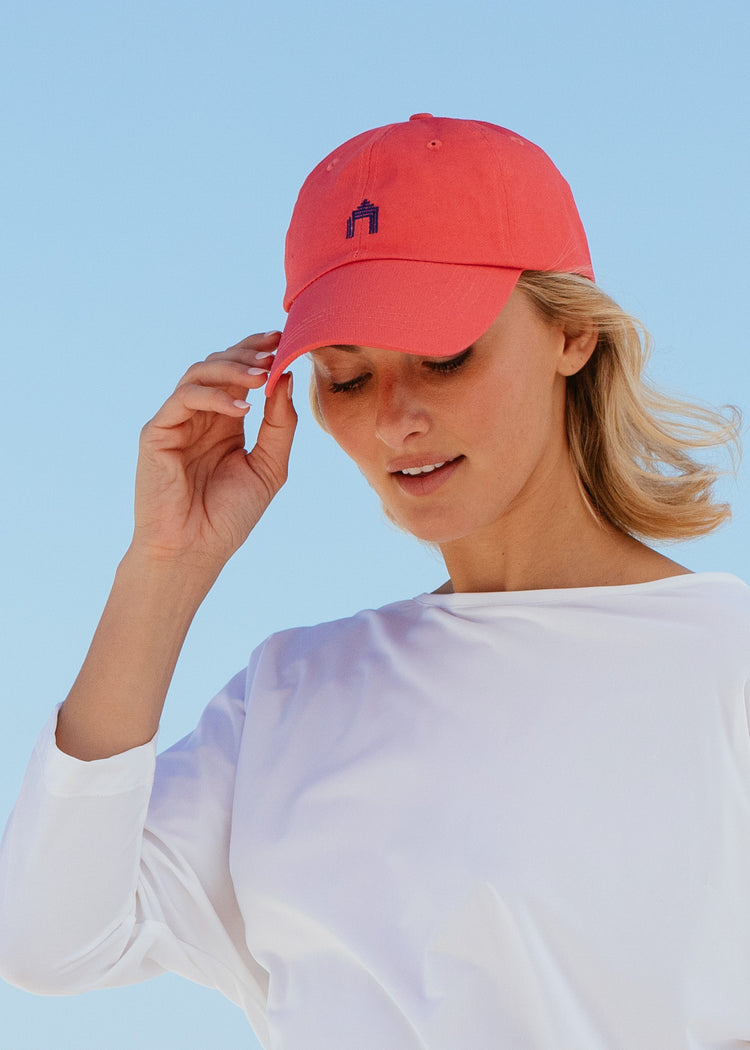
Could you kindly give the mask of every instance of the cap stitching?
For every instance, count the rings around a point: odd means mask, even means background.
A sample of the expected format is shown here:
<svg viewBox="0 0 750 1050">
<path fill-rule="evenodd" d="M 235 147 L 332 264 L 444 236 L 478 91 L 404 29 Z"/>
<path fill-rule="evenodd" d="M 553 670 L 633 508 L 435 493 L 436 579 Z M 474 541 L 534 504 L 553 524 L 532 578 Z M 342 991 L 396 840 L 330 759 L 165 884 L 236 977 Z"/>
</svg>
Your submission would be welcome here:
<svg viewBox="0 0 750 1050">
<path fill-rule="evenodd" d="M 373 157 L 375 146 L 381 143 L 392 132 L 396 125 L 392 124 L 384 127 L 382 135 L 376 138 L 375 137 L 368 143 L 365 164 L 365 170 L 361 190 L 360 200 L 367 199 L 368 187 L 373 169 Z M 352 261 L 357 261 L 362 257 L 362 253 L 359 242 L 352 252 Z M 355 209 L 358 202 L 354 202 Z"/>
<path fill-rule="evenodd" d="M 481 122 L 476 122 L 479 134 L 483 139 L 487 147 L 495 158 L 495 163 L 493 173 L 493 180 L 495 183 L 495 189 L 501 196 L 506 228 L 509 233 L 512 229 L 511 217 L 508 204 L 508 198 L 504 179 L 500 177 L 500 173 L 497 169 L 501 166 L 502 162 L 493 146 L 493 142 L 483 126 Z M 515 244 L 508 247 L 513 249 L 513 254 L 515 254 Z"/>
</svg>

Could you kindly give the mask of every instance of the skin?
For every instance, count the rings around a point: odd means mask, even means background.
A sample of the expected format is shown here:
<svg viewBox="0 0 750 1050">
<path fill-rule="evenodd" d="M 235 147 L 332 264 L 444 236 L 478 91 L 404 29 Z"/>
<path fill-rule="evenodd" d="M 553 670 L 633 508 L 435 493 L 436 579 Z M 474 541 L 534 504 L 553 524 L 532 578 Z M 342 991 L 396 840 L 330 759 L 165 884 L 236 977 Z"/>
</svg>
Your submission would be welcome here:
<svg viewBox="0 0 750 1050">
<path fill-rule="evenodd" d="M 136 483 L 135 524 L 132 542 L 118 567 L 113 586 L 86 659 L 58 717 L 57 742 L 60 749 L 84 761 L 107 757 L 148 742 L 157 730 L 168 686 L 189 625 L 226 561 L 245 540 L 284 481 L 297 418 L 291 400 L 291 376 L 279 383 L 272 397 L 266 400 L 256 443 L 248 453 L 244 447 L 244 419 L 250 409 L 244 398 L 264 385 L 280 333 L 274 332 L 249 338 L 192 366 L 163 406 L 141 432 Z"/>
<path fill-rule="evenodd" d="M 686 570 L 593 518 L 582 499 L 567 454 L 564 423 L 566 377 L 583 367 L 594 347 L 594 335 L 571 337 L 540 319 L 521 292 L 515 292 L 495 323 L 468 352 L 447 363 L 374 347 L 325 348 L 313 354 L 318 396 L 328 431 L 360 468 L 392 517 L 416 536 L 440 546 L 450 575 L 450 589 L 479 591 L 631 583 L 680 574 Z M 246 451 L 244 429 L 248 393 L 264 386 L 280 332 L 251 337 L 192 366 L 140 435 L 133 539 L 119 566 L 106 607 L 83 665 L 58 717 L 57 740 L 60 749 L 82 760 L 104 758 L 148 742 L 156 732 L 173 670 L 192 618 L 227 560 L 245 541 L 285 479 L 297 418 L 291 399 L 291 376 L 280 382 L 265 403 L 256 443 Z M 446 461 L 448 466 L 422 477 L 403 477 L 399 470 Z"/>
<path fill-rule="evenodd" d="M 389 516 L 413 535 L 439 546 L 455 590 L 486 591 L 641 582 L 688 571 L 593 517 L 583 499 L 569 458 L 565 427 L 565 380 L 586 365 L 597 340 L 593 331 L 572 338 L 540 317 L 523 292 L 516 289 L 490 329 L 464 355 L 442 361 L 371 347 L 329 347 L 313 352 L 317 397 L 328 432 L 356 463 L 380 498 Z M 397 470 L 445 461 L 453 465 L 425 476 L 425 482 L 402 479 Z"/>
</svg>

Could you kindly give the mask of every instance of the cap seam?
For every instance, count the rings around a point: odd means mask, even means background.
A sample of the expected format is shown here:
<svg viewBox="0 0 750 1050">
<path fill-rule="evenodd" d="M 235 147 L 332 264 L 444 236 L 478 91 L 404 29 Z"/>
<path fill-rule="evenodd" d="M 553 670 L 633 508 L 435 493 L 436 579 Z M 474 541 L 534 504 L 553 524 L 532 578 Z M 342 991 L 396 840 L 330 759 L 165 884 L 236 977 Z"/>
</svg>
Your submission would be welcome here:
<svg viewBox="0 0 750 1050">
<path fill-rule="evenodd" d="M 366 164 L 366 170 L 363 179 L 360 192 L 356 195 L 364 200 L 368 194 L 368 188 L 373 169 L 373 155 L 375 151 L 375 147 L 381 145 L 382 143 L 393 130 L 396 125 L 392 124 L 385 126 L 381 135 L 377 138 L 373 138 L 367 147 Z M 358 261 L 361 255 L 363 235 L 361 231 L 358 235 L 358 240 L 353 252 L 353 259 L 349 261 Z M 356 200 L 353 207 L 357 206 Z"/>
<path fill-rule="evenodd" d="M 500 192 L 502 196 L 503 210 L 505 218 L 505 223 L 506 231 L 513 237 L 512 252 L 514 256 L 517 248 L 515 234 L 513 230 L 504 180 L 500 176 L 499 170 L 502 166 L 502 160 L 498 153 L 494 148 L 489 136 L 481 122 L 477 122 L 478 130 L 486 146 L 495 159 L 493 174 L 493 178 L 496 192 Z"/>
</svg>

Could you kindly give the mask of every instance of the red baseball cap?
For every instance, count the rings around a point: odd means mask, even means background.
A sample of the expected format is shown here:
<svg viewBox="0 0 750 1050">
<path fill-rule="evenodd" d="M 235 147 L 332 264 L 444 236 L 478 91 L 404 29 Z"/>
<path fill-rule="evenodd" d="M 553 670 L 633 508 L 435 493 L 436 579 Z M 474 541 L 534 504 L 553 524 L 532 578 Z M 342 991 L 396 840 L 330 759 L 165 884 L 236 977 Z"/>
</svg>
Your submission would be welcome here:
<svg viewBox="0 0 750 1050">
<path fill-rule="evenodd" d="M 318 347 L 334 344 L 371 346 L 433 357 L 452 356 L 469 346 L 495 321 L 523 270 L 574 272 L 594 279 L 587 241 L 569 186 L 547 155 L 536 145 L 509 130 L 486 122 L 432 116 L 422 112 L 405 121 L 361 133 L 328 155 L 310 174 L 299 193 L 286 239 L 287 288 L 283 304 L 289 315 L 265 389 L 270 395 L 284 369 L 299 356 Z"/>
</svg>

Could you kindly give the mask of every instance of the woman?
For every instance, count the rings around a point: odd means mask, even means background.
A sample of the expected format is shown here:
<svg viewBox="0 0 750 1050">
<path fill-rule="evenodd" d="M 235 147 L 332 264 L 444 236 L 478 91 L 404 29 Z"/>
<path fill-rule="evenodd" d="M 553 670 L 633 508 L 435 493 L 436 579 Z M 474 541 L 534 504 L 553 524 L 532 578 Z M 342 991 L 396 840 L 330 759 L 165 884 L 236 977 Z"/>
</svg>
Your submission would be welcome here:
<svg viewBox="0 0 750 1050">
<path fill-rule="evenodd" d="M 141 435 L 134 536 L 79 678 L 38 744 L 3 846 L 3 974 L 34 991 L 58 993 L 125 983 L 170 970 L 218 988 L 243 1008 L 265 1046 L 290 1050 L 508 1048 L 718 1047 L 750 1039 L 750 754 L 745 705 L 750 669 L 748 588 L 730 575 L 690 573 L 641 541 L 698 535 L 716 527 L 729 512 L 710 495 L 716 472 L 693 461 L 694 447 L 734 441 L 736 421 L 661 398 L 641 382 L 642 345 L 635 324 L 595 286 L 584 232 L 566 183 L 539 148 L 501 127 L 422 115 L 355 137 L 320 163 L 301 190 L 287 239 L 288 324 L 194 365 Z M 450 580 L 433 594 L 269 638 L 207 709 L 195 733 L 155 760 L 153 742 L 169 680 L 190 620 L 228 558 L 243 543 L 284 480 L 296 420 L 288 364 L 306 352 L 312 360 L 312 397 L 318 419 L 365 474 L 392 520 L 442 553 Z M 256 444 L 244 452 L 245 395 L 266 384 L 267 401 Z"/>
</svg>

